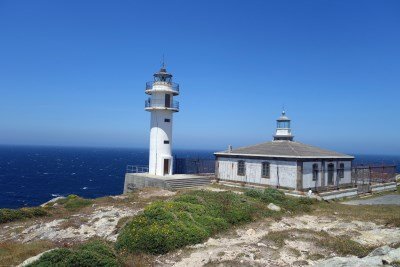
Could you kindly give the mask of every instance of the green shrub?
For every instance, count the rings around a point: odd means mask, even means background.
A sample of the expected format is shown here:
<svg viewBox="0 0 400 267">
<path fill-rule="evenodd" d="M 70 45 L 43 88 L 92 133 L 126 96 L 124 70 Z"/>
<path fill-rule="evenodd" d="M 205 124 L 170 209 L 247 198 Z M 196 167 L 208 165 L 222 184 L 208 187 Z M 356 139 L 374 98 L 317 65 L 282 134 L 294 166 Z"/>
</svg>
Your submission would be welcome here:
<svg viewBox="0 0 400 267">
<path fill-rule="evenodd" d="M 268 188 L 263 191 L 259 190 L 247 190 L 244 195 L 260 200 L 266 204 L 273 203 L 289 211 L 294 212 L 307 212 L 311 211 L 313 203 L 315 203 L 315 200 L 308 198 L 303 197 L 297 198 L 285 196 L 285 194 L 277 189 Z"/>
<path fill-rule="evenodd" d="M 104 242 L 96 240 L 98 241 L 92 241 L 80 246 L 75 249 L 67 249 L 63 248 L 54 250 L 44 254 L 38 261 L 34 262 L 27 266 L 32 267 L 41 267 L 54 266 L 65 267 L 69 266 L 90 267 L 105 266 L 110 267 L 115 266 L 119 266 L 118 262 L 115 255 L 110 247 Z"/>
<path fill-rule="evenodd" d="M 71 211 L 75 211 L 80 209 L 93 203 L 93 201 L 89 199 L 85 199 L 80 197 L 76 195 L 68 195 L 66 198 L 60 199 L 55 203 L 57 203 L 62 205 L 67 209 Z"/>
<path fill-rule="evenodd" d="M 331 237 L 333 236 L 330 237 L 322 240 L 318 240 L 317 244 L 328 248 L 336 252 L 339 256 L 355 255 L 359 257 L 364 257 L 368 255 L 374 248 L 372 247 L 366 246 L 359 243 L 350 239 L 348 236 L 337 236 Z"/>
<path fill-rule="evenodd" d="M 139 252 L 145 252 L 154 254 L 163 253 L 188 245 L 202 242 L 219 231 L 226 229 L 231 225 L 240 223 L 250 221 L 254 218 L 258 211 L 245 197 L 229 192 L 193 191 L 177 197 L 170 201 L 164 202 L 156 202 L 146 207 L 142 214 L 133 218 L 122 230 L 116 243 L 116 247 L 118 251 Z"/>
<path fill-rule="evenodd" d="M 263 194 L 263 191 L 254 189 L 248 189 L 250 190 L 246 190 L 244 194 L 247 196 L 258 199 L 261 199 Z"/>
<path fill-rule="evenodd" d="M 0 209 L 0 224 L 28 218 L 38 217 L 45 216 L 48 214 L 44 208 L 40 207 L 33 207 L 35 208 L 31 208 L 11 209 Z"/>
</svg>

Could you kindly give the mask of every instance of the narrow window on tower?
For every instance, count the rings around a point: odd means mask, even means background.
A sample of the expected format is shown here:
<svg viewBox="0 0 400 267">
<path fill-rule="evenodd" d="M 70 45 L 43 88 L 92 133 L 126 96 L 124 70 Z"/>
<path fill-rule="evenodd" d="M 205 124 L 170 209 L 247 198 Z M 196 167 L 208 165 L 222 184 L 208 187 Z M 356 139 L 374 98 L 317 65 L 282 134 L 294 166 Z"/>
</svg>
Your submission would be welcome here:
<svg viewBox="0 0 400 267">
<path fill-rule="evenodd" d="M 168 140 L 164 140 L 164 144 L 169 144 L 169 141 Z"/>
<path fill-rule="evenodd" d="M 170 119 L 165 118 L 164 121 L 165 122 L 170 122 Z"/>
<path fill-rule="evenodd" d="M 170 94 L 166 94 L 165 97 L 165 107 L 167 107 L 167 108 L 171 107 L 171 95 Z"/>
</svg>

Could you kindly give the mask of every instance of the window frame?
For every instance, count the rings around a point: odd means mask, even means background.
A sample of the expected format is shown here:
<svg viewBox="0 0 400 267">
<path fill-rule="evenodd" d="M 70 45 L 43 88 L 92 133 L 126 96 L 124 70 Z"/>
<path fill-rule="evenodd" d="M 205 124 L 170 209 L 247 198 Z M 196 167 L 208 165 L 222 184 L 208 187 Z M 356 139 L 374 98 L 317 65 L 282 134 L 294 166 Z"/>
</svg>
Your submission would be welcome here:
<svg viewBox="0 0 400 267">
<path fill-rule="evenodd" d="M 166 119 L 165 117 L 164 122 L 170 123 L 171 120 L 167 118 Z"/>
<path fill-rule="evenodd" d="M 264 178 L 269 179 L 270 177 L 270 162 L 262 162 L 261 167 L 261 177 Z"/>
<path fill-rule="evenodd" d="M 170 144 L 169 140 L 164 140 L 164 144 Z"/>
<path fill-rule="evenodd" d="M 318 163 L 314 163 L 312 166 L 312 181 L 318 181 L 319 176 L 319 172 L 320 172 Z"/>
<path fill-rule="evenodd" d="M 338 168 L 337 169 L 337 174 L 339 179 L 343 179 L 344 177 L 345 164 L 344 163 L 340 163 Z"/>
<path fill-rule="evenodd" d="M 244 160 L 239 160 L 237 163 L 237 175 L 240 176 L 245 176 L 246 172 L 246 165 Z"/>
</svg>

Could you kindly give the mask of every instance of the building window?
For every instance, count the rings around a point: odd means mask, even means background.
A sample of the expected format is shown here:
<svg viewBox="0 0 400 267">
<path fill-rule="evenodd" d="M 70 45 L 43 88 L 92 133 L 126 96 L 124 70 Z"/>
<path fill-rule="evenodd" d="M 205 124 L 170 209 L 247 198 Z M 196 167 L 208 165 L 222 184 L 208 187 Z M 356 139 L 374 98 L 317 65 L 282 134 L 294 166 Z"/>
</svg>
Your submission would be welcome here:
<svg viewBox="0 0 400 267">
<path fill-rule="evenodd" d="M 339 179 L 344 178 L 344 163 L 340 163 L 339 166 L 338 171 L 337 169 L 338 173 L 338 177 L 341 178 Z"/>
<path fill-rule="evenodd" d="M 164 140 L 164 144 L 169 144 L 169 141 L 168 140 Z"/>
<path fill-rule="evenodd" d="M 265 178 L 270 178 L 270 163 L 268 162 L 263 162 L 262 165 L 262 177 Z"/>
<path fill-rule="evenodd" d="M 239 160 L 241 161 L 238 161 L 237 170 L 237 175 L 240 176 L 244 176 L 245 174 L 246 169 L 245 168 L 245 162 L 243 160 Z"/>
<path fill-rule="evenodd" d="M 164 121 L 165 122 L 170 122 L 170 119 L 165 118 Z"/>
<path fill-rule="evenodd" d="M 317 181 L 318 179 L 319 173 L 319 169 L 318 164 L 313 164 L 312 167 L 313 181 Z"/>
</svg>

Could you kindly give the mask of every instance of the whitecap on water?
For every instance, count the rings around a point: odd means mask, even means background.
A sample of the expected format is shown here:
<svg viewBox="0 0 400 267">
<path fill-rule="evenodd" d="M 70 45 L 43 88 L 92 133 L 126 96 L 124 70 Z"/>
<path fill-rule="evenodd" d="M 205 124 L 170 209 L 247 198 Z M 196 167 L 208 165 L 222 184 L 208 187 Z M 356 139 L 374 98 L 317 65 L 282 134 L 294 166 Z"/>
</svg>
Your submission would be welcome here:
<svg viewBox="0 0 400 267">
<path fill-rule="evenodd" d="M 81 189 L 85 190 L 89 188 L 88 187 L 84 187 Z"/>
</svg>

